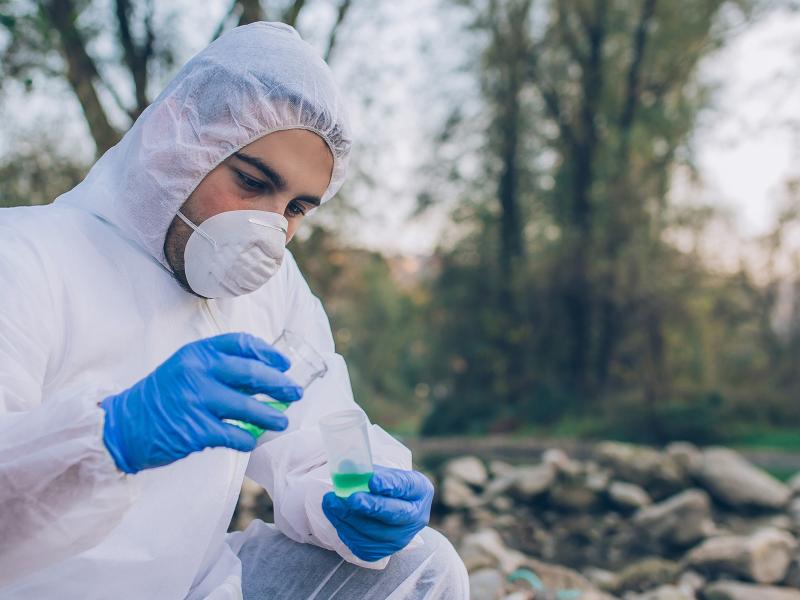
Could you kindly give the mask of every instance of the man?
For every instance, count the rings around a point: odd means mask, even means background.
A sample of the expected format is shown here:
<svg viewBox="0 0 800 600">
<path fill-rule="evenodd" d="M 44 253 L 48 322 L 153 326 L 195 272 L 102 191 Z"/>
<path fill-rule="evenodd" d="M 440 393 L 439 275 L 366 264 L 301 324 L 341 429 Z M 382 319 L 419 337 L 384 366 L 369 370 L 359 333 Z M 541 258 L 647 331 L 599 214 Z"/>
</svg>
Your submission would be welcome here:
<svg viewBox="0 0 800 600">
<path fill-rule="evenodd" d="M 410 452 L 374 424 L 369 430 L 376 468 L 368 493 L 357 493 L 345 500 L 333 496 L 317 424 L 321 415 L 355 406 L 343 359 L 335 354 L 328 319 L 285 248 L 306 213 L 331 198 L 343 183 L 351 141 L 342 105 L 328 68 L 289 26 L 260 22 L 228 33 L 190 61 L 115 147 L 97 162 L 85 180 L 50 206 L 10 209 L 0 212 L 0 550 L 0 598 L 242 598 L 353 598 L 466 598 L 466 570 L 445 538 L 427 527 L 433 487 L 423 475 L 411 470 Z M 329 372 L 304 392 L 285 373 L 289 362 L 266 343 L 285 329 L 294 330 L 325 356 Z M 275 503 L 275 527 L 256 520 L 244 533 L 225 534 L 245 474 L 264 486 Z M 284 414 L 251 397 L 258 392 L 291 405 Z M 259 440 L 229 422 L 233 418 L 268 430 Z"/>
</svg>

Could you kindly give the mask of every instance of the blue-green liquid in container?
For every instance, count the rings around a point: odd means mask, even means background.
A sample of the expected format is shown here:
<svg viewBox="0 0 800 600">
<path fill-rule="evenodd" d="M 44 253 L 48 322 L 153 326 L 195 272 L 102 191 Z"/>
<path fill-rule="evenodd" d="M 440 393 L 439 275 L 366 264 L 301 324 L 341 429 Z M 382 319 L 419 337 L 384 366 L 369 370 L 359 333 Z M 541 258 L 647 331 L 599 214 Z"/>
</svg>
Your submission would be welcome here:
<svg viewBox="0 0 800 600">
<path fill-rule="evenodd" d="M 252 424 L 236 420 L 229 420 L 228 422 L 235 425 L 253 435 L 253 437 L 257 438 L 265 432 L 265 430 Z M 262 402 L 272 407 L 281 412 L 284 412 L 289 406 L 290 404 L 272 400 Z"/>
<path fill-rule="evenodd" d="M 369 492 L 369 481 L 373 474 L 371 471 L 362 473 L 335 473 L 331 476 L 335 494 L 340 497 L 347 497 L 356 492 Z"/>
</svg>

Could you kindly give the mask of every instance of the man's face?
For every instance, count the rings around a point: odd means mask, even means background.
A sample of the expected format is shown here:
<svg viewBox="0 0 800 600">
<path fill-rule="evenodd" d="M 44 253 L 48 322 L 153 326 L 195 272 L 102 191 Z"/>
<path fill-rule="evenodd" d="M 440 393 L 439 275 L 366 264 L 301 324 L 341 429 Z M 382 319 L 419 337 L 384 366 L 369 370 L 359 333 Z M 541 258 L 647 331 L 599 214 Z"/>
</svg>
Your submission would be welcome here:
<svg viewBox="0 0 800 600">
<path fill-rule="evenodd" d="M 318 205 L 329 183 L 333 167 L 333 156 L 324 140 L 312 132 L 300 128 L 272 133 L 258 139 L 234 154 L 208 173 L 182 206 L 181 212 L 197 226 L 210 217 L 222 212 L 236 210 L 262 210 L 282 214 L 288 221 L 287 242 L 291 239 L 307 211 Z M 190 291 L 184 269 L 184 249 L 193 230 L 176 216 L 167 231 L 164 248 L 167 260 L 182 286 Z"/>
</svg>

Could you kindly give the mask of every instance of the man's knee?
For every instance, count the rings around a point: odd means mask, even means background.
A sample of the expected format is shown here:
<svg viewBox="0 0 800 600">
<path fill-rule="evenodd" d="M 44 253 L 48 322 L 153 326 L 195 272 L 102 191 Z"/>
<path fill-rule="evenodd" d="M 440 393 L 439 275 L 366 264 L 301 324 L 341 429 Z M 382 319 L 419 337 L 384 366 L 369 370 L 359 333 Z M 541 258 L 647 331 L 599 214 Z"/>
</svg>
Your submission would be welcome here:
<svg viewBox="0 0 800 600">
<path fill-rule="evenodd" d="M 464 563 L 449 540 L 439 532 L 428 527 L 423 530 L 421 535 L 429 552 L 423 562 L 425 571 L 435 579 L 437 588 L 442 594 L 429 596 L 458 600 L 468 598 L 468 576 Z"/>
</svg>

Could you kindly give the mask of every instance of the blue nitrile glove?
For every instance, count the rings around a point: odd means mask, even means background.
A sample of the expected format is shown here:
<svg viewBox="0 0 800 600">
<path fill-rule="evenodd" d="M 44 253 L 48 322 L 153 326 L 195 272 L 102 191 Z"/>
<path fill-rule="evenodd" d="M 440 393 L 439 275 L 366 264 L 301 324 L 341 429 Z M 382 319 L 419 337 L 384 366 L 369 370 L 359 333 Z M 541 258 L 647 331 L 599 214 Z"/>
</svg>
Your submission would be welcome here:
<svg viewBox="0 0 800 600">
<path fill-rule="evenodd" d="M 373 475 L 369 482 L 370 493 L 357 492 L 346 498 L 341 498 L 330 492 L 325 495 L 322 502 L 323 511 L 336 530 L 339 537 L 357 558 L 370 562 L 376 561 L 402 549 L 428 524 L 434 489 L 428 478 L 419 472 L 375 466 Z"/>
<path fill-rule="evenodd" d="M 286 403 L 301 398 L 303 389 L 282 373 L 289 367 L 289 361 L 264 341 L 248 334 L 232 333 L 205 339 L 185 345 L 149 375 L 124 392 L 105 399 L 100 404 L 105 411 L 104 442 L 119 468 L 126 473 L 135 473 L 143 469 L 165 465 L 207 447 L 227 447 L 242 451 L 250 451 L 256 446 L 256 438 L 238 427 L 227 423 L 222 419 L 241 420 L 269 430 L 284 430 L 289 422 L 282 413 L 253 398 L 251 394 L 262 393 Z"/>
</svg>

